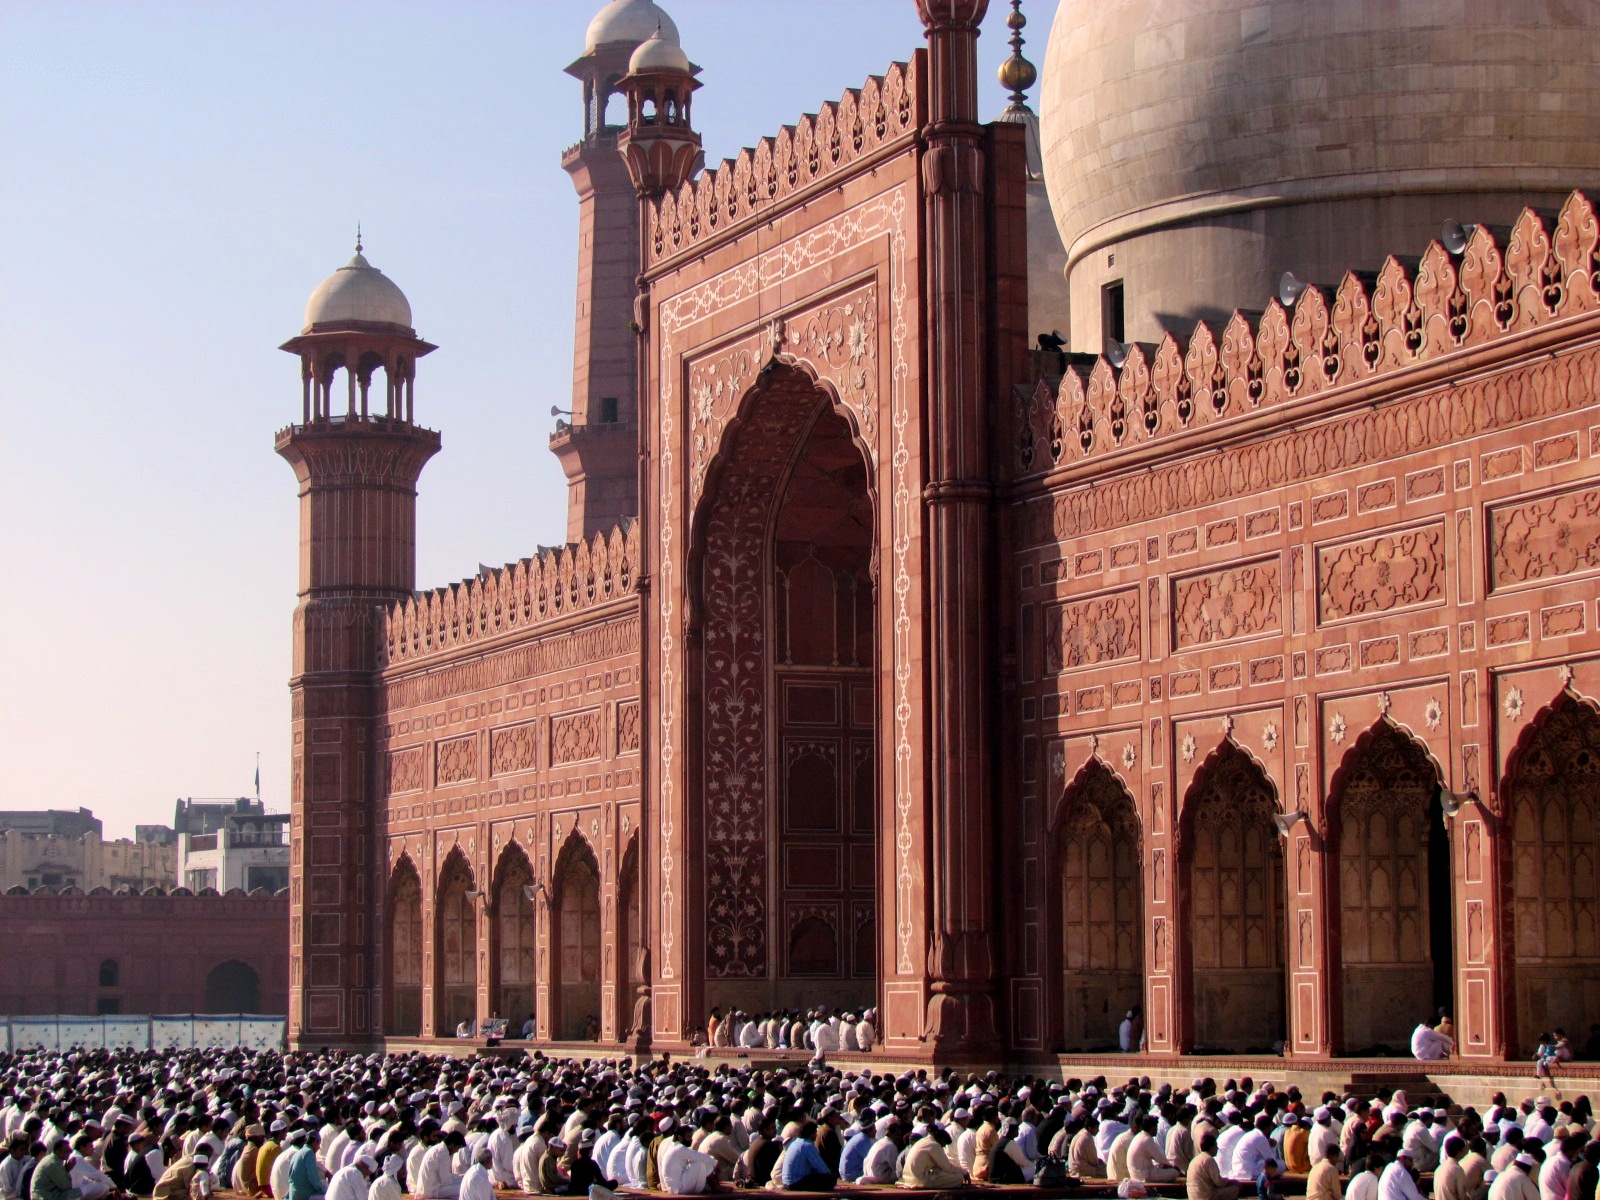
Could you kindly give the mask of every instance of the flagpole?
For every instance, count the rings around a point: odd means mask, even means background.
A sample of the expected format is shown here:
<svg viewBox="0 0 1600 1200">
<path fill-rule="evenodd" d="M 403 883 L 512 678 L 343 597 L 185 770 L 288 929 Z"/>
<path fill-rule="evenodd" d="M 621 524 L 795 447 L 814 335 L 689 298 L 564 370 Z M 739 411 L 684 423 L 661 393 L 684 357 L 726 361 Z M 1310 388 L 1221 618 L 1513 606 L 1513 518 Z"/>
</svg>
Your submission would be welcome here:
<svg viewBox="0 0 1600 1200">
<path fill-rule="evenodd" d="M 260 802 L 260 752 L 256 751 L 256 758 L 255 783 L 255 797 L 258 803 Z"/>
</svg>

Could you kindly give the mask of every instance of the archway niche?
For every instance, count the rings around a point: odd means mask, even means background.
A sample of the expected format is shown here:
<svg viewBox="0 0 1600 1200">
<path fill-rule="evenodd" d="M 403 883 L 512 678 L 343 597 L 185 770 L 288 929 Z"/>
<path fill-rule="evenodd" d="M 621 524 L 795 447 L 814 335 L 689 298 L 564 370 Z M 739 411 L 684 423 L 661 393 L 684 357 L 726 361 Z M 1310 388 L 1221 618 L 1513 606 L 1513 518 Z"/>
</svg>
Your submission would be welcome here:
<svg viewBox="0 0 1600 1200">
<path fill-rule="evenodd" d="M 513 843 L 502 855 L 497 876 L 494 899 L 495 954 L 498 989 L 493 1005 L 495 1014 L 507 1020 L 510 1036 L 519 1036 L 523 1024 L 535 1011 L 537 984 L 537 929 L 534 902 L 528 894 L 533 885 L 533 874 L 525 854 Z"/>
<path fill-rule="evenodd" d="M 637 997 L 636 987 L 648 977 L 641 969 L 644 935 L 641 901 L 642 880 L 640 870 L 639 838 L 634 836 L 623 856 L 619 882 L 620 897 L 619 908 L 621 926 L 617 933 L 618 984 L 617 989 L 617 1030 L 619 1038 L 631 1032 Z"/>
<path fill-rule="evenodd" d="M 1282 850 L 1273 817 L 1278 810 L 1274 787 L 1260 766 L 1230 740 L 1212 754 L 1191 785 L 1181 820 L 1180 860 L 1185 888 L 1194 1051 L 1269 1052 L 1286 1037 L 1286 981 L 1284 963 L 1284 878 Z"/>
<path fill-rule="evenodd" d="M 467 894 L 476 889 L 470 867 L 458 852 L 452 851 L 442 871 L 436 904 L 438 996 L 436 1003 L 436 1028 L 441 1036 L 452 1036 L 464 1022 L 476 1022 L 477 958 L 477 926 L 476 897 Z"/>
<path fill-rule="evenodd" d="M 1350 749 L 1333 783 L 1331 808 L 1341 972 L 1342 1049 L 1348 1053 L 1404 1051 L 1417 1021 L 1452 1003 L 1451 895 L 1448 841 L 1439 800 L 1439 775 L 1425 748 L 1387 720 L 1381 720 Z"/>
<path fill-rule="evenodd" d="M 598 1024 L 600 1014 L 601 936 L 600 874 L 593 852 L 581 838 L 570 838 L 558 864 L 554 903 L 554 925 L 557 948 L 553 994 L 557 1001 L 551 1029 L 557 1039 L 582 1040 L 591 1020 Z"/>
<path fill-rule="evenodd" d="M 259 975 L 253 967 L 239 960 L 227 960 L 214 966 L 206 977 L 204 1011 L 211 1014 L 257 1014 L 261 1011 Z"/>
<path fill-rule="evenodd" d="M 1503 790 L 1512 918 L 1512 960 L 1516 1019 L 1514 1055 L 1530 1053 L 1540 1034 L 1561 1027 L 1573 1036 L 1584 1032 L 1600 1007 L 1600 806 L 1600 713 L 1590 704 L 1565 693 L 1541 713 L 1521 739 L 1512 758 Z"/>
<path fill-rule="evenodd" d="M 1063 1046 L 1067 1051 L 1116 1050 L 1118 1025 L 1126 1011 L 1143 1003 L 1144 972 L 1141 829 L 1132 797 L 1109 769 L 1095 759 L 1083 768 L 1063 797 L 1055 833 Z"/>
<path fill-rule="evenodd" d="M 398 1036 L 419 1036 L 422 1030 L 423 942 L 422 891 L 417 871 L 409 858 L 404 858 L 394 869 L 388 890 L 389 908 L 388 935 L 389 997 L 387 1033 Z"/>
<path fill-rule="evenodd" d="M 875 1004 L 878 970 L 878 721 L 875 503 L 870 465 L 848 418 L 803 370 L 774 362 L 744 401 L 710 475 L 693 534 L 690 571 L 702 649 L 691 661 L 704 702 L 692 719 L 700 765 L 694 814 L 705 859 L 706 1004 L 757 1011 L 814 1004 L 820 995 L 844 1009 Z"/>
</svg>

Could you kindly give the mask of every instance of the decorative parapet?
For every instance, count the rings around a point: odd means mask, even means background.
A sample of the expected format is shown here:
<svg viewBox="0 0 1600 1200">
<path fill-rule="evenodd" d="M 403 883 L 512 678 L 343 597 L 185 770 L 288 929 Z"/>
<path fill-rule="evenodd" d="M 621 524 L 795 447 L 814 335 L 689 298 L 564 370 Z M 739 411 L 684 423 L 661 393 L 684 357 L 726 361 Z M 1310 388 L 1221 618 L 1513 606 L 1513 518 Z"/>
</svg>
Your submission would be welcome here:
<svg viewBox="0 0 1600 1200">
<path fill-rule="evenodd" d="M 1533 209 L 1524 209 L 1502 247 L 1491 227 L 1477 226 L 1460 256 L 1453 256 L 1436 240 L 1411 267 L 1391 256 L 1375 277 L 1347 273 L 1335 291 L 1308 286 L 1289 309 L 1273 299 L 1255 324 L 1236 311 L 1218 338 L 1204 322 L 1197 325 L 1185 349 L 1169 333 L 1148 357 L 1145 346 L 1133 345 L 1120 372 L 1101 356 L 1083 372 L 1069 366 L 1057 387 L 1042 379 L 1018 401 L 1014 465 L 1018 477 L 1034 476 L 1208 425 L 1241 421 L 1260 410 L 1288 404 L 1600 308 L 1599 226 L 1593 200 L 1574 191 L 1551 227 Z"/>
<path fill-rule="evenodd" d="M 638 522 L 631 522 L 583 542 L 545 551 L 533 557 L 397 603 L 385 612 L 379 667 L 404 663 L 523 630 L 637 593 L 641 563 Z"/>
<path fill-rule="evenodd" d="M 789 199 L 840 173 L 885 147 L 916 133 L 925 122 L 925 103 L 918 73 L 919 54 L 908 63 L 894 63 L 882 77 L 874 76 L 861 88 L 848 90 L 840 102 L 824 104 L 820 111 L 743 151 L 650 205 L 647 265 L 667 259 L 747 220 L 765 216 Z"/>
</svg>

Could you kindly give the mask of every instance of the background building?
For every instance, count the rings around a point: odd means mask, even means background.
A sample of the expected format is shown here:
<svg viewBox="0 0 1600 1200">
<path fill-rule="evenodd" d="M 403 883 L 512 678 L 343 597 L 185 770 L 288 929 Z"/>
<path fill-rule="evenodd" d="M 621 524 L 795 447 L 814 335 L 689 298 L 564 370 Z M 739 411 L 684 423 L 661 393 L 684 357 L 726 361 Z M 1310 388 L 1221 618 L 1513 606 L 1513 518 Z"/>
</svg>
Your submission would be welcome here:
<svg viewBox="0 0 1600 1200">
<path fill-rule="evenodd" d="M 75 811 L 0 811 L 0 890 L 46 888 L 57 890 L 71 887 L 86 891 L 98 888 L 141 890 L 150 887 L 173 887 L 176 880 L 176 852 L 168 831 L 160 827 L 140 827 L 136 839 L 103 840 L 101 822 L 86 808 Z"/>
<path fill-rule="evenodd" d="M 196 893 L 209 888 L 225 893 L 234 889 L 275 892 L 288 888 L 289 871 L 288 814 L 267 814 L 260 799 L 240 798 L 228 800 L 179 799 L 174 818 L 178 852 L 177 871 L 182 886 Z"/>
<path fill-rule="evenodd" d="M 299 483 L 302 553 L 294 631 L 290 1033 L 303 1045 L 447 1036 L 465 1018 L 535 1013 L 539 1040 L 572 1040 L 595 1018 L 603 1040 L 681 1051 L 712 1006 L 874 1005 L 888 1057 L 1062 1065 L 1060 1054 L 1109 1048 L 1121 1011 L 1143 1004 L 1150 1054 L 1283 1052 L 1311 1064 L 1394 1046 L 1440 1006 L 1456 1013 L 1461 1069 L 1502 1069 L 1551 1024 L 1582 1029 L 1600 1000 L 1600 608 L 1600 296 L 1594 202 L 1600 129 L 1591 70 L 1600 12 L 1493 3 L 1464 31 L 1456 4 L 1373 5 L 1119 2 L 1062 6 L 1047 57 L 1043 121 L 1022 102 L 1034 71 L 1018 54 L 1006 74 L 1018 97 L 1002 122 L 978 125 L 974 45 L 986 0 L 917 0 L 927 47 L 709 172 L 692 121 L 701 75 L 655 3 L 614 0 L 596 15 L 572 72 L 583 82 L 582 143 L 569 154 L 585 239 L 574 424 L 551 441 L 571 480 L 570 545 L 430 592 L 414 591 L 415 485 L 441 438 L 415 421 L 417 335 L 409 302 L 360 252 L 316 290 L 288 350 L 300 360 L 301 416 L 276 438 Z M 1028 349 L 1051 328 L 1067 332 L 1065 352 Z"/>
</svg>

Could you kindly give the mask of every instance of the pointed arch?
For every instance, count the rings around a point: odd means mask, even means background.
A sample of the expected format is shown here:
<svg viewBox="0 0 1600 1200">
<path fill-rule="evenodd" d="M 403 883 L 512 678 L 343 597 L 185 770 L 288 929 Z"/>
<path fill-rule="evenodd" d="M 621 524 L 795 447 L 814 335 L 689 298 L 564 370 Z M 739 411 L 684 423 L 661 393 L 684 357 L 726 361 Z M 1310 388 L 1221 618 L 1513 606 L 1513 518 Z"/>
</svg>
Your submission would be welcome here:
<svg viewBox="0 0 1600 1200">
<path fill-rule="evenodd" d="M 1528 1053 L 1541 1033 L 1556 1027 L 1581 1031 L 1600 1000 L 1600 707 L 1565 688 L 1528 723 L 1511 754 L 1501 788 L 1503 870 L 1510 897 L 1509 956 L 1515 1020 L 1513 1053 Z"/>
<path fill-rule="evenodd" d="M 386 925 L 387 1001 L 385 1013 L 386 1032 L 398 1036 L 420 1036 L 422 1029 L 424 968 L 423 963 L 424 938 L 421 875 L 409 853 L 402 853 L 391 868 L 386 891 Z"/>
<path fill-rule="evenodd" d="M 636 828 L 629 838 L 620 859 L 617 946 L 618 977 L 616 1030 L 625 1035 L 630 1029 L 637 991 L 648 984 L 648 970 L 642 953 L 645 944 L 642 864 L 639 833 Z"/>
<path fill-rule="evenodd" d="M 561 1040 L 582 1040 L 591 1020 L 598 1024 L 600 1013 L 600 992 L 602 961 L 600 882 L 599 860 L 581 830 L 574 828 L 566 839 L 557 858 L 552 891 L 552 939 L 554 943 L 551 959 L 552 1035 Z"/>
<path fill-rule="evenodd" d="M 1225 738 L 1197 772 L 1180 811 L 1178 852 L 1187 948 L 1185 957 L 1193 1006 L 1194 1050 L 1269 1051 L 1286 1035 L 1285 902 L 1283 850 L 1273 817 L 1280 811 L 1277 792 L 1263 765 L 1230 738 Z"/>
<path fill-rule="evenodd" d="M 1332 777 L 1328 803 L 1328 887 L 1333 914 L 1342 1030 L 1337 1040 L 1346 1052 L 1404 1048 L 1418 1018 L 1450 1004 L 1452 907 L 1448 840 L 1439 801 L 1440 771 L 1425 744 L 1384 716 L 1355 740 Z"/>
<path fill-rule="evenodd" d="M 493 968 L 493 997 L 490 1004 L 494 1014 L 506 1019 L 510 1030 L 519 1033 L 524 1022 L 534 1016 L 537 992 L 537 912 L 534 899 L 528 894 L 533 888 L 534 872 L 531 862 L 522 847 L 513 838 L 501 853 L 494 872 L 490 951 Z"/>
<path fill-rule="evenodd" d="M 1052 952 L 1060 993 L 1061 1047 L 1068 1052 L 1115 1048 L 1118 1025 L 1126 1011 L 1142 1004 L 1144 979 L 1142 829 L 1133 797 L 1117 774 L 1095 756 L 1082 767 L 1062 793 L 1051 829 L 1054 894 Z"/>
<path fill-rule="evenodd" d="M 434 964 L 436 980 L 435 1030 L 450 1037 L 463 1022 L 477 1022 L 476 1001 L 478 974 L 478 908 L 476 898 L 467 894 L 477 890 L 473 870 L 459 847 L 454 847 L 446 856 L 439 870 L 435 907 L 434 934 Z"/>
</svg>

